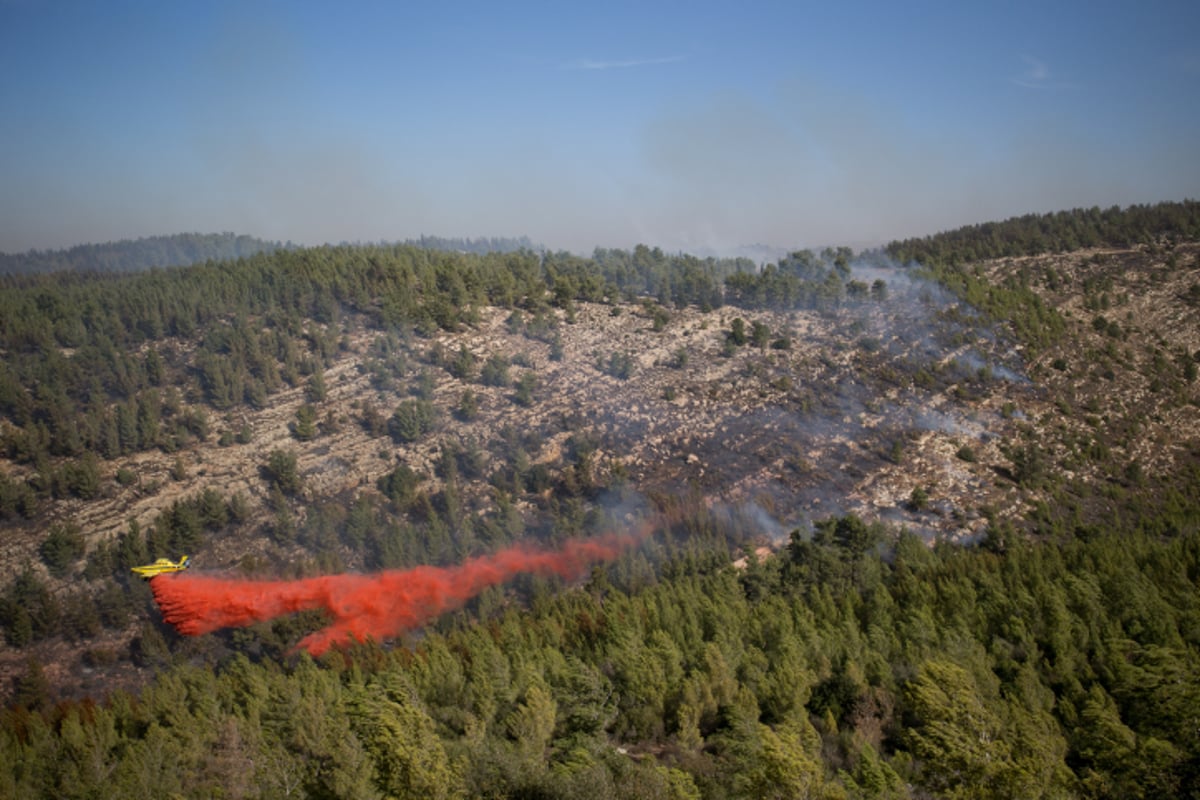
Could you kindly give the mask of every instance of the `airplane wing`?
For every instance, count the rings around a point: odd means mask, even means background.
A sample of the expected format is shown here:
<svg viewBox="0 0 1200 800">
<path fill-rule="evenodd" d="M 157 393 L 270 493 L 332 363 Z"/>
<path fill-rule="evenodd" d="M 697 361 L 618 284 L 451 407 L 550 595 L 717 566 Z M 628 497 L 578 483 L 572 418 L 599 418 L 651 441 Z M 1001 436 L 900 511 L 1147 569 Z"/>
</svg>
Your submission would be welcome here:
<svg viewBox="0 0 1200 800">
<path fill-rule="evenodd" d="M 131 571 L 143 578 L 152 578 L 158 575 L 182 571 L 190 567 L 190 561 L 189 557 L 185 555 L 177 562 L 164 558 L 157 559 L 153 564 L 132 567 Z"/>
</svg>

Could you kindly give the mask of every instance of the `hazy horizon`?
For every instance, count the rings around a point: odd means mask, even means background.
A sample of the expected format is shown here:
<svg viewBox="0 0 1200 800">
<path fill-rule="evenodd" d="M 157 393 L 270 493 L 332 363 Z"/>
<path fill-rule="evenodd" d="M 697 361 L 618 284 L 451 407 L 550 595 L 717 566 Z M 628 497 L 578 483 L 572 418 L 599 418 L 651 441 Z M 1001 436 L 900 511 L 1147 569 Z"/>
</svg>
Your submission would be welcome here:
<svg viewBox="0 0 1200 800">
<path fill-rule="evenodd" d="M 807 10 L 788 3 L 754 3 L 734 12 L 715 4 L 612 4 L 594 8 L 466 3 L 419 9 L 389 4 L 71 2 L 0 0 L 0 252 L 14 253 L 185 232 L 231 232 L 299 244 L 394 241 L 420 237 L 520 237 L 576 253 L 643 242 L 670 250 L 723 253 L 759 244 L 778 249 L 839 244 L 861 247 L 1021 214 L 1194 198 L 1200 194 L 1200 7 L 1192 3 L 1019 3 L 981 9 L 954 4 L 851 3 Z"/>
</svg>

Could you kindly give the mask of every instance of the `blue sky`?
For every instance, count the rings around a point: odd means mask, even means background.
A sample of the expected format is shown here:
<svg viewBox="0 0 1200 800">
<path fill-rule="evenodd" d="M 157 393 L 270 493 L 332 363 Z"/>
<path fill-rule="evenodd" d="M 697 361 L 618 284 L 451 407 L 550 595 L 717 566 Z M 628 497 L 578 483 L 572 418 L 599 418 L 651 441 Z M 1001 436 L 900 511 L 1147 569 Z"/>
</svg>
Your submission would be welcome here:
<svg viewBox="0 0 1200 800">
<path fill-rule="evenodd" d="M 301 243 L 394 240 L 417 236 L 518 236 L 587 254 L 596 246 L 631 247 L 640 241 L 673 250 L 728 252 L 751 243 L 787 248 L 845 244 L 860 247 L 1023 213 L 1197 198 L 1200 181 L 1200 2 L 821 3 L 615 3 L 189 2 L 77 2 L 0 0 L 0 251 L 11 252 L 185 231 L 229 231 Z"/>
</svg>

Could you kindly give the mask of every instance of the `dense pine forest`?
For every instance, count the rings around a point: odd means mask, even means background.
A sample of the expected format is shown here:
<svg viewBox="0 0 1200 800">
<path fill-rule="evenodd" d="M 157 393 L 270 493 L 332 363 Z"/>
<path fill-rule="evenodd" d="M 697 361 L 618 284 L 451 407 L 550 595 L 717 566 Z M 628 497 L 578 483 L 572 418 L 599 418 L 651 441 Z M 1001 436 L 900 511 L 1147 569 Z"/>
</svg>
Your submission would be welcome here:
<svg viewBox="0 0 1200 800">
<path fill-rule="evenodd" d="M 1200 676 L 1200 545 L 1194 532 L 1167 540 L 1116 531 L 1086 542 L 1011 545 L 1003 550 L 930 549 L 910 535 L 878 545 L 884 533 L 848 517 L 822 525 L 813 541 L 795 540 L 781 555 L 736 573 L 722 553 L 721 531 L 691 531 L 684 551 L 661 550 L 660 576 L 641 557 L 631 557 L 578 589 L 534 599 L 529 610 L 494 610 L 481 622 L 459 617 L 400 649 L 364 647 L 312 661 L 306 655 L 282 659 L 242 651 L 214 664 L 187 655 L 154 654 L 163 671 L 153 686 L 134 696 L 119 692 L 99 702 L 40 707 L 36 671 L 21 679 L 17 708 L 5 713 L 3 782 L 6 796 L 122 797 L 134 792 L 199 796 L 847 797 L 1181 797 L 1196 796 Z"/>
<path fill-rule="evenodd" d="M 115 266 L 107 273 L 62 271 L 0 277 L 0 523 L 6 546 L 0 608 L 5 651 L 20 658 L 0 727 L 0 797 L 649 797 L 1200 797 L 1200 437 L 1195 431 L 1200 334 L 1200 202 L 1025 216 L 893 244 L 876 251 L 799 251 L 768 265 L 667 253 L 645 246 L 581 256 L 508 246 L 439 249 L 419 243 L 269 249 L 166 270 Z M 617 341 L 572 345 L 598 311 L 653 335 L 686 317 L 690 336 L 719 335 L 718 359 L 739 364 L 736 389 L 806 421 L 878 415 L 920 392 L 970 406 L 969 423 L 992 405 L 1011 439 L 966 438 L 947 458 L 1000 487 L 977 509 L 946 509 L 937 483 L 919 484 L 897 504 L 907 517 L 847 513 L 829 499 L 809 512 L 813 524 L 774 530 L 767 500 L 734 508 L 715 502 L 705 478 L 639 483 L 607 427 L 571 406 L 522 425 L 547 404 L 543 364 L 581 355 L 606 391 L 619 392 L 651 368 Z M 448 565 L 522 541 L 548 546 L 636 525 L 650 535 L 579 581 L 525 575 L 398 639 L 335 649 L 314 660 L 294 644 L 324 623 L 316 611 L 190 639 L 165 625 L 133 566 L 197 551 L 251 578 Z M 163 503 L 148 525 L 135 519 L 101 539 L 79 523 L 96 504 L 164 490 L 145 465 L 166 458 L 179 486 L 262 434 L 248 423 L 287 398 L 297 409 L 286 424 L 295 447 L 257 452 L 246 481 L 263 495 L 207 489 Z M 329 446 L 351 428 L 381 452 L 380 478 L 324 494 L 321 469 L 300 470 L 296 454 Z M 858 382 L 811 388 L 777 368 L 805 334 L 772 315 L 796 312 L 837 329 L 847 343 L 811 359 L 813 375 L 845 368 Z M 956 354 L 923 362 L 869 326 L 905 286 L 936 325 L 911 334 L 918 346 Z M 918 436 L 861 429 L 863 458 L 914 470 Z M 334 370 L 357 347 L 371 396 L 336 406 Z M 1135 312 L 1134 279 L 1168 289 L 1180 315 L 1154 321 Z M 442 345 L 495 319 L 527 352 Z M 907 524 L 924 516 L 981 526 L 969 543 L 921 535 Z M 782 451 L 777 485 L 811 486 L 815 457 Z M 498 397 L 506 422 L 483 439 L 462 432 Z M 671 376 L 697 368 L 698 351 L 679 346 L 658 369 Z M 966 367 L 983 340 L 1012 359 Z M 1037 399 L 1046 412 L 1027 418 L 1007 391 Z M 67 689 L 71 658 L 85 689 Z M 728 402 L 713 387 L 697 403 Z M 671 382 L 656 399 L 676 403 Z M 561 459 L 540 458 L 552 440 Z"/>
</svg>

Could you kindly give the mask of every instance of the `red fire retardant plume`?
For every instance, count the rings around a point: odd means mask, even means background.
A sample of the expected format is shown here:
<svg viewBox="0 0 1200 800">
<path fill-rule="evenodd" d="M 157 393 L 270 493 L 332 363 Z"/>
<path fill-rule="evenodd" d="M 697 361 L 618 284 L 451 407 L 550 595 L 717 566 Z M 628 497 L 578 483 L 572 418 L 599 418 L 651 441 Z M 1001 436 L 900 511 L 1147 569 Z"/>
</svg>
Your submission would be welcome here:
<svg viewBox="0 0 1200 800">
<path fill-rule="evenodd" d="M 519 546 L 467 561 L 455 567 L 424 566 L 369 575 L 336 575 L 286 581 L 231 580 L 181 574 L 160 575 L 151 580 L 151 589 L 165 619 L 184 635 L 201 635 L 226 627 L 244 626 L 303 610 L 324 609 L 334 618 L 329 626 L 304 638 L 298 645 L 317 657 L 336 644 L 395 637 L 463 604 L 486 588 L 504 582 L 521 573 L 560 577 L 570 580 L 581 576 L 592 563 L 615 559 L 636 537 L 613 535 L 589 540 L 572 541 L 558 551 L 535 550 Z"/>
</svg>

